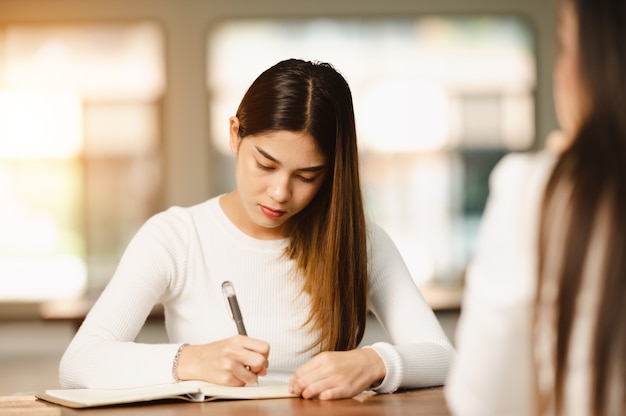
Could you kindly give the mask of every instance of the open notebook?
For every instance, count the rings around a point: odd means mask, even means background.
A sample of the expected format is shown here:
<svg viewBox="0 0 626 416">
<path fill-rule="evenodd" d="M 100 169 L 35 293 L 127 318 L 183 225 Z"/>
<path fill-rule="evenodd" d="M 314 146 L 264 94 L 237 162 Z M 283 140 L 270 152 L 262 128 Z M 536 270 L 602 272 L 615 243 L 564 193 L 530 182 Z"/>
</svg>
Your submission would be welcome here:
<svg viewBox="0 0 626 416">
<path fill-rule="evenodd" d="M 298 397 L 287 390 L 288 383 L 266 379 L 260 379 L 258 384 L 239 387 L 222 386 L 201 381 L 185 381 L 173 383 L 126 389 L 65 389 L 47 390 L 42 394 L 36 394 L 37 398 L 54 403 L 73 408 L 80 408 L 132 403 L 166 399 L 178 399 L 196 402 L 224 399 L 260 399 Z"/>
</svg>

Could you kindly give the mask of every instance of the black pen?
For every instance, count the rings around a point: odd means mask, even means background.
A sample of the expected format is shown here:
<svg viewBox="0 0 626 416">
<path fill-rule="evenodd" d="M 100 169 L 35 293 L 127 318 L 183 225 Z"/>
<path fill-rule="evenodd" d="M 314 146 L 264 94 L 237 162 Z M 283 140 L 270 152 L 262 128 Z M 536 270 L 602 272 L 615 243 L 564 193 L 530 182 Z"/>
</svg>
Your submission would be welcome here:
<svg viewBox="0 0 626 416">
<path fill-rule="evenodd" d="M 234 320 L 239 334 L 247 336 L 247 333 L 244 324 L 242 315 L 239 306 L 234 287 L 231 281 L 224 281 L 222 284 L 222 291 L 228 302 L 231 312 L 233 319 Z M 249 371 L 251 369 L 249 365 L 244 365 L 245 369 Z"/>
<path fill-rule="evenodd" d="M 232 317 L 236 324 L 237 330 L 240 335 L 247 335 L 242 316 L 239 306 L 234 287 L 231 281 L 224 281 L 222 284 L 222 291 L 228 302 L 231 311 Z"/>
</svg>

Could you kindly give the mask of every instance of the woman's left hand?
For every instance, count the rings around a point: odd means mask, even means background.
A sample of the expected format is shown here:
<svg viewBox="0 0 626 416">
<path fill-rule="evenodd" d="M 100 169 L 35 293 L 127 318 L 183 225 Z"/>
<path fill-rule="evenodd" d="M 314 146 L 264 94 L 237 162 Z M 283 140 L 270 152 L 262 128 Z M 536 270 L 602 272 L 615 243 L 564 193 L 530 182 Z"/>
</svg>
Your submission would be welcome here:
<svg viewBox="0 0 626 416">
<path fill-rule="evenodd" d="M 360 393 L 385 377 L 386 371 L 383 361 L 372 348 L 362 348 L 348 351 L 323 352 L 315 356 L 308 362 L 297 369 L 289 384 L 290 391 L 307 399 L 317 398 L 322 400 L 350 398 Z"/>
</svg>

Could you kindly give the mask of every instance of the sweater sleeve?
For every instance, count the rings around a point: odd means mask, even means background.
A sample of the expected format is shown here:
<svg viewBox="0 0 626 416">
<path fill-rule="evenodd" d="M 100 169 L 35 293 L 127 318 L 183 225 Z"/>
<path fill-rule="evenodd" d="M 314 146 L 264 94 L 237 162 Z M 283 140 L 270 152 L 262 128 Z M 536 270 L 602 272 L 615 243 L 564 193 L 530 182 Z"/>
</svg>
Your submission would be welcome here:
<svg viewBox="0 0 626 416">
<path fill-rule="evenodd" d="M 148 220 L 131 241 L 124 254 L 113 277 L 91 310 L 62 357 L 59 370 L 61 386 L 65 388 L 121 388 L 169 382 L 173 381 L 172 366 L 179 344 L 142 344 L 133 342 L 154 305 L 176 292 L 187 261 L 187 242 L 189 233 L 182 215 L 171 209 Z"/>
<path fill-rule="evenodd" d="M 415 388 L 442 385 L 447 375 L 449 367 L 454 356 L 454 350 L 430 307 L 426 303 L 414 282 L 398 250 L 387 234 L 378 226 L 370 223 L 371 276 L 370 299 L 370 308 L 390 337 L 391 343 L 379 342 L 367 347 L 374 349 L 384 362 L 387 372 L 381 384 L 374 389 L 378 392 L 383 393 L 393 392 L 399 388 Z"/>
</svg>

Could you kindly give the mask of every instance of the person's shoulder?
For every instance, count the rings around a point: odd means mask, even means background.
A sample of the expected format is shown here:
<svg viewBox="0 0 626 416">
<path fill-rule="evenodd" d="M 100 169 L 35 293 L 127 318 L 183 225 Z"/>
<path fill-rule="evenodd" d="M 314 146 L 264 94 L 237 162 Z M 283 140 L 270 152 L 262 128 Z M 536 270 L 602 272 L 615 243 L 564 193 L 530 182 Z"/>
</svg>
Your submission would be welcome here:
<svg viewBox="0 0 626 416">
<path fill-rule="evenodd" d="M 367 237 L 369 240 L 382 237 L 387 235 L 386 231 L 378 224 L 377 224 L 373 218 L 366 216 L 365 220 Z"/>
<path fill-rule="evenodd" d="M 497 164 L 493 171 L 492 176 L 517 177 L 535 171 L 545 171 L 549 172 L 553 166 L 556 160 L 556 155 L 546 150 L 532 152 L 520 152 L 510 153 L 504 156 Z"/>
<path fill-rule="evenodd" d="M 384 253 L 387 253 L 391 250 L 396 250 L 395 244 L 387 231 L 383 227 L 378 224 L 371 218 L 366 218 L 366 231 L 368 251 L 371 258 L 375 258 Z"/>
<path fill-rule="evenodd" d="M 164 210 L 153 215 L 149 220 L 152 221 L 161 221 L 186 220 L 195 217 L 214 208 L 219 198 L 212 198 L 191 206 L 184 206 L 174 205 Z"/>
<path fill-rule="evenodd" d="M 213 198 L 195 205 L 186 207 L 180 206 L 172 206 L 151 216 L 145 223 L 144 228 L 148 228 L 160 231 L 167 234 L 186 234 L 194 225 L 196 217 L 207 211 L 212 203 Z"/>
<path fill-rule="evenodd" d="M 490 176 L 490 188 L 498 190 L 509 189 L 513 188 L 518 190 L 524 187 L 534 187 L 538 186 L 546 180 L 550 174 L 558 157 L 550 151 L 543 150 L 538 152 L 512 153 L 508 154 L 501 159 L 494 168 Z"/>
</svg>

